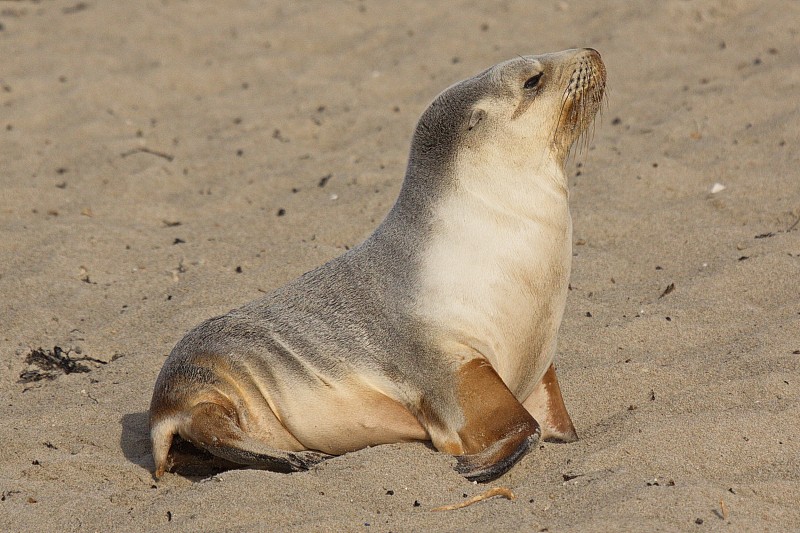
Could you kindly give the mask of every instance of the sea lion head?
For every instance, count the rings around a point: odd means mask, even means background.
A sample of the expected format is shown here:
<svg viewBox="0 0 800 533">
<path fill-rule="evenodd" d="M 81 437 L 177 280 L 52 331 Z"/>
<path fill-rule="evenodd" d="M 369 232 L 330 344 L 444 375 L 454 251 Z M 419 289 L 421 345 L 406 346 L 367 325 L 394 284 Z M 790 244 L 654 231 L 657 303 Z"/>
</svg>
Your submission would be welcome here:
<svg viewBox="0 0 800 533">
<path fill-rule="evenodd" d="M 521 56 L 498 64 L 473 77 L 456 84 L 442 92 L 422 115 L 415 131 L 411 161 L 424 160 L 437 166 L 451 162 L 462 152 L 480 153 L 491 159 L 494 152 L 501 158 L 540 158 L 550 156 L 562 166 L 572 145 L 591 125 L 604 97 L 606 70 L 598 52 L 592 49 L 578 49 L 536 56 Z"/>
</svg>

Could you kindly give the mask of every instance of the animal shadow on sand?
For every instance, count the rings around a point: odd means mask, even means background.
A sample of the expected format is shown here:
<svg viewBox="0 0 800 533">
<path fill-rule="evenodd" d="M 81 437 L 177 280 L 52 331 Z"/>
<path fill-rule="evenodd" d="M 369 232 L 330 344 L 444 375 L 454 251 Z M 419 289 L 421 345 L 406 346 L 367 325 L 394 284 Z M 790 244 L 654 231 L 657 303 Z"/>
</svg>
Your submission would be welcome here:
<svg viewBox="0 0 800 533">
<path fill-rule="evenodd" d="M 120 440 L 120 445 L 124 455 L 129 461 L 151 472 L 155 469 L 151 448 L 149 434 L 148 411 L 138 412 L 123 415 L 120 420 L 122 428 Z"/>
</svg>

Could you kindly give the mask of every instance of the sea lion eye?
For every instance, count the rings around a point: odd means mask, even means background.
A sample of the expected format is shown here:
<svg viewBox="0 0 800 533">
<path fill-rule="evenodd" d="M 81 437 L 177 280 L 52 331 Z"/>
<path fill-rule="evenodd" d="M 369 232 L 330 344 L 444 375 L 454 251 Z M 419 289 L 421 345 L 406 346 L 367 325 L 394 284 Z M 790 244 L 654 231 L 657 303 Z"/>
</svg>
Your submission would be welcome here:
<svg viewBox="0 0 800 533">
<path fill-rule="evenodd" d="M 529 78 L 524 84 L 524 88 L 527 89 L 531 89 L 535 87 L 536 87 L 542 76 L 542 72 L 537 74 Z"/>
</svg>

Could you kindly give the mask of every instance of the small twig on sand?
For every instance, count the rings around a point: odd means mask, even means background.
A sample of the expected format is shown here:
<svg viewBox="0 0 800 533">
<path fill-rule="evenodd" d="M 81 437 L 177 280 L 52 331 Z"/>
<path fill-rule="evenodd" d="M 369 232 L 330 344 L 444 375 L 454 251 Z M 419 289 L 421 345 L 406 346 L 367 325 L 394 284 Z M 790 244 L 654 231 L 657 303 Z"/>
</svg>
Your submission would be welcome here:
<svg viewBox="0 0 800 533">
<path fill-rule="evenodd" d="M 476 495 L 469 499 L 458 503 L 432 508 L 431 511 L 443 511 L 454 510 L 466 507 L 481 501 L 497 496 L 502 496 L 509 500 L 514 500 L 516 497 L 512 491 L 505 487 L 495 487 Z"/>
<path fill-rule="evenodd" d="M 170 154 L 150 149 L 146 147 L 138 147 L 121 154 L 122 158 L 138 153 L 145 153 L 157 156 L 165 159 L 170 162 L 174 160 L 174 156 Z"/>
</svg>

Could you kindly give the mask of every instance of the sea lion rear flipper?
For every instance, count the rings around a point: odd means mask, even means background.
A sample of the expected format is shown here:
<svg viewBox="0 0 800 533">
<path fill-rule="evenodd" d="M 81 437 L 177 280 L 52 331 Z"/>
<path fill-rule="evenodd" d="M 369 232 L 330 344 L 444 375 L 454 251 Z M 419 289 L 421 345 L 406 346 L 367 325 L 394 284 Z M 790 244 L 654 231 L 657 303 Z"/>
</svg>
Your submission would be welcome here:
<svg viewBox="0 0 800 533">
<path fill-rule="evenodd" d="M 547 441 L 554 442 L 573 442 L 578 440 L 578 436 L 564 403 L 554 366 L 552 363 L 523 405 L 534 418 L 542 425 L 542 438 Z"/>
<path fill-rule="evenodd" d="M 312 451 L 294 451 L 278 450 L 267 445 L 249 435 L 239 427 L 234 414 L 218 403 L 204 402 L 191 408 L 187 423 L 181 425 L 179 433 L 183 439 L 221 459 L 235 465 L 281 472 L 290 472 L 307 470 L 315 464 L 332 456 L 320 452 Z M 169 470 L 181 470 L 182 463 L 189 465 L 189 461 L 178 454 L 171 454 L 167 461 Z M 166 465 L 157 465 L 156 476 L 165 471 Z"/>
<path fill-rule="evenodd" d="M 458 463 L 455 469 L 469 480 L 481 482 L 491 481 L 508 471 L 539 440 L 540 428 L 536 421 L 512 394 L 489 363 L 483 359 L 475 359 L 463 365 L 458 374 L 457 398 L 463 417 L 463 426 L 455 431 L 447 426 L 445 416 L 429 417 L 430 421 L 436 421 L 429 429 L 434 445 L 441 451 L 456 455 Z"/>
</svg>

